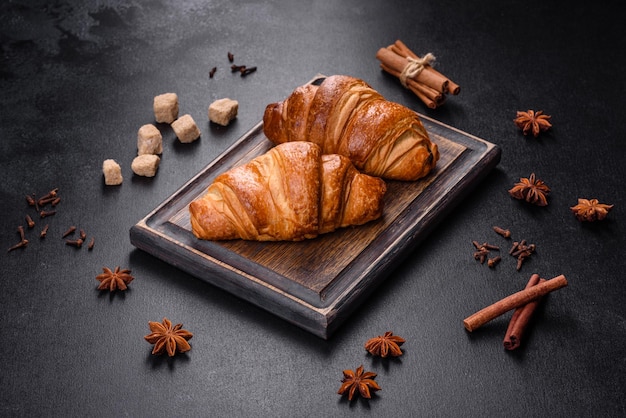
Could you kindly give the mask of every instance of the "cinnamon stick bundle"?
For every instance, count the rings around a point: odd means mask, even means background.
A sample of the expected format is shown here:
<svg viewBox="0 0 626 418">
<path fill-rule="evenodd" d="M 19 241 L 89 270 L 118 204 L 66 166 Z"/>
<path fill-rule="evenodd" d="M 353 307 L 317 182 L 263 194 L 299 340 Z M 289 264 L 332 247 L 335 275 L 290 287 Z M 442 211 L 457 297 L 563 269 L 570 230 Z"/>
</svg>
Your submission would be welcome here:
<svg viewBox="0 0 626 418">
<path fill-rule="evenodd" d="M 428 107 L 433 109 L 444 103 L 447 93 L 455 95 L 460 94 L 460 86 L 443 75 L 433 68 L 430 64 L 435 58 L 431 53 L 421 58 L 412 51 L 401 41 L 397 40 L 395 43 L 385 48 L 380 48 L 375 57 L 381 61 L 381 68 L 388 73 L 398 78 L 404 86 L 410 90 L 420 98 Z"/>
<path fill-rule="evenodd" d="M 542 297 L 551 292 L 567 286 L 568 282 L 563 274 L 554 278 L 538 284 L 526 288 L 502 299 L 495 303 L 484 308 L 463 320 L 463 323 L 467 331 L 471 332 L 495 318 L 509 311 L 523 306 Z"/>
</svg>

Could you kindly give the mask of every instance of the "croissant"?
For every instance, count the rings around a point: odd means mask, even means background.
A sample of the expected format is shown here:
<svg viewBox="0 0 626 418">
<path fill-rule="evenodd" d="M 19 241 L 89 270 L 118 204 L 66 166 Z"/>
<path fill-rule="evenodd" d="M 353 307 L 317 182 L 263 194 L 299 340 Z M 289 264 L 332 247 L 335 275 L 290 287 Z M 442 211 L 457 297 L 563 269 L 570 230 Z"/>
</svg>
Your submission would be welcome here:
<svg viewBox="0 0 626 418">
<path fill-rule="evenodd" d="M 336 75 L 327 77 L 319 86 L 308 84 L 297 88 L 284 101 L 267 105 L 263 118 L 265 135 L 275 144 L 293 141 L 308 141 L 318 144 L 325 154 L 339 154 L 348 157 L 358 169 L 369 175 L 396 180 L 416 180 L 427 175 L 434 168 L 439 156 L 438 147 L 431 140 L 416 112 L 395 102 L 388 101 L 364 81 L 350 76 Z"/>
<path fill-rule="evenodd" d="M 309 142 L 294 142 L 278 145 L 247 163 L 233 168 L 217 176 L 209 187 L 206 194 L 189 204 L 190 219 L 193 233 L 198 239 L 215 240 L 239 239 L 263 241 L 298 241 L 314 237 L 341 227 L 360 225 L 380 217 L 383 210 L 383 197 L 387 187 L 382 179 L 360 173 L 347 158 L 336 154 L 323 155 L 319 146 Z"/>
</svg>

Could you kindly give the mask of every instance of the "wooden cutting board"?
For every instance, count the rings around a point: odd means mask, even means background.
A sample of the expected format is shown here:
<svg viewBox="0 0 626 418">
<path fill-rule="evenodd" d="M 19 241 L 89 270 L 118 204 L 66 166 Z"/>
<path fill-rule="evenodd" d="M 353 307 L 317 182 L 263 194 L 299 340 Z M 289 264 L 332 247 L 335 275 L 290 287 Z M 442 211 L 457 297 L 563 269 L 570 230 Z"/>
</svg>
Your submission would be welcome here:
<svg viewBox="0 0 626 418">
<path fill-rule="evenodd" d="M 500 160 L 500 149 L 495 145 L 424 116 L 419 115 L 431 138 L 438 146 L 441 155 L 435 170 L 424 179 L 414 182 L 387 181 L 384 216 L 380 219 L 362 226 L 343 229 L 302 242 L 252 242 L 240 240 L 217 242 L 197 240 L 191 231 L 188 209 L 189 203 L 203 195 L 216 176 L 232 167 L 242 164 L 267 151 L 273 145 L 263 134 L 262 122 L 254 127 L 165 201 L 130 229 L 130 238 L 133 245 L 193 275 L 252 303 L 323 338 L 327 339 L 380 282 L 388 278 L 393 269 L 432 229 Z"/>
</svg>

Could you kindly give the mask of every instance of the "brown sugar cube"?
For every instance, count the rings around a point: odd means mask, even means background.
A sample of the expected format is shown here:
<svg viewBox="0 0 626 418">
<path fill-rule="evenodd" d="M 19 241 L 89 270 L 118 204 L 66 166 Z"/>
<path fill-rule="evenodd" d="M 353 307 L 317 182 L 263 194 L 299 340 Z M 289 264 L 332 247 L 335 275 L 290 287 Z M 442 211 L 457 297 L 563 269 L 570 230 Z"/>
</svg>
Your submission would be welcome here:
<svg viewBox="0 0 626 418">
<path fill-rule="evenodd" d="M 186 114 L 177 119 L 176 121 L 172 122 L 171 126 L 179 140 L 183 143 L 189 143 L 194 141 L 199 138 L 201 133 L 194 120 L 190 115 Z"/>
<path fill-rule="evenodd" d="M 150 154 L 144 154 L 138 156 L 132 161 L 131 166 L 132 171 L 137 175 L 147 177 L 151 177 L 155 176 L 157 170 L 160 162 L 160 158 L 156 155 Z"/>
<path fill-rule="evenodd" d="M 160 123 L 171 123 L 177 119 L 179 111 L 178 97 L 176 93 L 165 93 L 154 97 L 154 102 L 153 106 L 155 118 L 156 121 Z"/>
<path fill-rule="evenodd" d="M 149 154 L 161 154 L 163 150 L 162 147 L 162 136 L 159 130 L 154 125 L 150 124 L 145 124 L 138 130 L 137 141 L 138 155 Z"/>
<path fill-rule="evenodd" d="M 123 178 L 120 165 L 112 159 L 108 159 L 103 161 L 102 169 L 104 176 L 106 186 L 107 185 L 119 185 L 123 182 Z"/>
<path fill-rule="evenodd" d="M 236 118 L 238 111 L 238 101 L 227 98 L 222 98 L 224 99 L 219 99 L 210 104 L 208 111 L 209 120 L 213 122 L 223 126 L 227 126 L 232 120 Z"/>
</svg>

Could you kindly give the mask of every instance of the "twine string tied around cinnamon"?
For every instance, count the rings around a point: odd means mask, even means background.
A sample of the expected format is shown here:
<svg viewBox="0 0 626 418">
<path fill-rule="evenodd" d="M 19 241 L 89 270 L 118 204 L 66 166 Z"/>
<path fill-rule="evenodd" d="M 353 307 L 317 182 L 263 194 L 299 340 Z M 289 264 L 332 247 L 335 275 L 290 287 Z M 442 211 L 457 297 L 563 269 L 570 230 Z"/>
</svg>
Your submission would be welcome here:
<svg viewBox="0 0 626 418">
<path fill-rule="evenodd" d="M 406 88 L 408 88 L 407 81 L 409 79 L 413 79 L 419 75 L 424 69 L 428 65 L 434 62 L 436 58 L 432 53 L 428 53 L 421 58 L 414 58 L 407 56 L 406 58 L 408 62 L 402 71 L 399 77 L 401 84 Z"/>
</svg>

